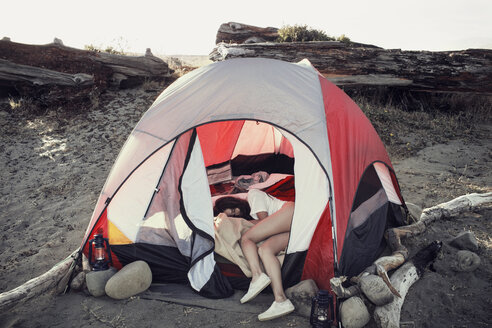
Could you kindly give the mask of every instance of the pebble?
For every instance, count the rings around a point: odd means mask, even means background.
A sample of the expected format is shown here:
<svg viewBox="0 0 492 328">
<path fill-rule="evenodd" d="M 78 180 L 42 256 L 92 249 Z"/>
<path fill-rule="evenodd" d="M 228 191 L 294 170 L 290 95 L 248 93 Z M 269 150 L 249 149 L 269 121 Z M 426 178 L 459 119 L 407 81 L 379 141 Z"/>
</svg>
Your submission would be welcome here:
<svg viewBox="0 0 492 328">
<path fill-rule="evenodd" d="M 478 242 L 473 232 L 469 231 L 464 231 L 459 234 L 455 237 L 449 242 L 450 245 L 457 248 L 461 250 L 468 250 L 473 252 L 478 250 Z"/>
<path fill-rule="evenodd" d="M 479 256 L 475 253 L 467 250 L 461 250 L 457 252 L 457 267 L 459 271 L 467 272 L 471 272 L 475 270 L 480 266 L 481 260 Z"/>
<path fill-rule="evenodd" d="M 70 284 L 71 291 L 72 290 L 78 291 L 83 289 L 85 285 L 85 283 L 86 273 L 83 271 L 81 271 L 73 278 Z"/>
</svg>

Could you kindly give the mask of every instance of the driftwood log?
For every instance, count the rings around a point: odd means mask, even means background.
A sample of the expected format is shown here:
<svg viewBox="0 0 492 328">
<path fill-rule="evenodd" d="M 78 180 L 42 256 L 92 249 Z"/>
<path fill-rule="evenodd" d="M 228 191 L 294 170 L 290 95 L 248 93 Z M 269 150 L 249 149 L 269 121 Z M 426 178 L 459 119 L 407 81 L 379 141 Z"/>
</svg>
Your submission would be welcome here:
<svg viewBox="0 0 492 328">
<path fill-rule="evenodd" d="M 401 88 L 413 91 L 440 92 L 468 92 L 488 94 L 492 94 L 492 50 L 480 49 L 473 49 L 458 51 L 442 51 L 438 52 L 424 51 L 403 51 L 399 49 L 388 50 L 373 46 L 354 43 L 347 43 L 335 41 L 325 41 L 321 42 L 263 43 L 238 44 L 218 43 L 208 57 L 215 62 L 240 57 L 258 57 L 278 59 L 290 62 L 298 62 L 305 58 L 309 60 L 317 70 L 334 83 L 345 88 L 364 86 L 385 86 Z"/>
<path fill-rule="evenodd" d="M 42 275 L 32 279 L 20 286 L 7 292 L 1 293 L 0 296 L 0 312 L 7 310 L 22 301 L 26 301 L 43 293 L 55 289 L 58 293 L 64 291 L 72 271 L 75 265 L 75 258 L 78 254 L 78 249 L 72 253 L 72 254 L 62 261 L 57 264 L 47 272 Z"/>
<path fill-rule="evenodd" d="M 363 276 L 370 274 L 377 274 L 383 278 L 392 292 L 399 297 L 394 297 L 392 302 L 376 308 L 374 316 L 379 327 L 386 328 L 400 327 L 400 312 L 407 292 L 414 282 L 418 280 L 427 264 L 431 262 L 441 247 L 441 243 L 435 242 L 416 254 L 416 256 L 407 262 L 409 251 L 402 243 L 402 239 L 418 235 L 424 232 L 431 223 L 442 218 L 453 217 L 475 208 L 483 204 L 492 203 L 492 192 L 481 194 L 476 193 L 461 196 L 450 201 L 423 210 L 420 218 L 416 223 L 406 226 L 388 229 L 384 234 L 389 246 L 393 252 L 391 256 L 381 257 L 359 275 L 351 280 L 355 285 L 346 288 L 341 285 L 347 277 L 334 277 L 330 282 L 333 292 L 340 298 L 348 298 L 361 293 L 358 283 Z M 398 268 L 389 280 L 387 272 Z"/>
<path fill-rule="evenodd" d="M 0 58 L 0 81 L 10 81 L 14 84 L 19 83 L 29 83 L 40 86 L 47 85 L 51 85 L 72 86 L 77 87 L 92 86 L 94 83 L 94 78 L 92 75 L 80 73 L 76 74 L 63 73 L 43 68 L 17 64 Z"/>
<path fill-rule="evenodd" d="M 145 56 L 127 56 L 94 51 L 81 50 L 64 46 L 61 42 L 44 45 L 31 45 L 12 42 L 8 40 L 0 40 L 0 96 L 24 97 L 31 98 L 48 106 L 66 101 L 67 102 L 86 101 L 91 93 L 100 93 L 109 88 L 128 88 L 153 80 L 162 81 L 171 76 L 172 72 L 163 60 L 152 55 L 149 50 Z"/>
<path fill-rule="evenodd" d="M 228 43 L 255 43 L 262 42 L 275 41 L 278 37 L 278 28 L 270 27 L 263 28 L 234 22 L 229 22 L 227 23 L 221 24 L 217 33 L 216 38 L 216 44 L 221 42 Z"/>
<path fill-rule="evenodd" d="M 408 249 L 401 243 L 402 239 L 418 235 L 425 231 L 428 225 L 437 220 L 443 218 L 456 216 L 483 204 L 492 203 L 492 192 L 481 194 L 475 193 L 461 196 L 450 201 L 430 208 L 424 209 L 419 221 L 408 226 L 388 229 L 385 235 L 394 255 L 398 255 L 398 257 L 390 258 L 385 262 L 385 273 L 390 270 L 398 268 L 403 262 L 400 261 L 399 255 L 404 254 L 408 255 Z M 390 283 L 391 287 L 399 293 L 400 297 L 396 298 L 389 304 L 376 308 L 374 315 L 376 321 L 379 327 L 386 328 L 400 327 L 400 313 L 406 293 L 412 284 L 420 278 L 424 266 L 421 259 L 416 254 L 417 259 L 409 262 L 404 265 L 395 272 L 391 278 Z"/>
<path fill-rule="evenodd" d="M 435 241 L 420 251 L 411 259 L 398 269 L 391 277 L 391 284 L 398 292 L 400 296 L 389 303 L 381 306 L 377 306 L 374 312 L 374 317 L 378 327 L 391 328 L 400 328 L 400 314 L 404 299 L 409 289 L 422 275 L 427 265 L 435 260 L 442 246 L 442 242 L 438 241 Z"/>
</svg>

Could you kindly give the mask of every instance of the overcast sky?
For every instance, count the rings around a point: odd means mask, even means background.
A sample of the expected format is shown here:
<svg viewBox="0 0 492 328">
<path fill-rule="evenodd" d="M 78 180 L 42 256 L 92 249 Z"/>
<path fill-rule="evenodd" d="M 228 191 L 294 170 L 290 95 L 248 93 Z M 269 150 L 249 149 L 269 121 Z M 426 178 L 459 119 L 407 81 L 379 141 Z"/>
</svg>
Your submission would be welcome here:
<svg viewBox="0 0 492 328">
<path fill-rule="evenodd" d="M 261 27 L 291 25 L 304 25 L 325 31 L 330 36 L 346 35 L 353 41 L 372 44 L 390 49 L 397 48 L 408 50 L 457 50 L 471 48 L 492 48 L 492 0 L 355 0 L 321 1 L 307 0 L 293 1 L 257 0 L 190 0 L 186 1 L 150 0 L 129 1 L 125 0 L 86 0 L 82 1 L 64 0 L 17 0 L 3 2 L 1 6 L 0 29 L 0 38 L 5 36 L 16 42 L 35 44 L 51 43 L 55 37 L 61 39 L 65 45 L 80 48 L 90 44 L 100 47 L 110 46 L 143 53 L 147 47 L 155 54 L 187 54 L 208 55 L 214 46 L 217 30 L 222 23 L 237 22 Z"/>
</svg>

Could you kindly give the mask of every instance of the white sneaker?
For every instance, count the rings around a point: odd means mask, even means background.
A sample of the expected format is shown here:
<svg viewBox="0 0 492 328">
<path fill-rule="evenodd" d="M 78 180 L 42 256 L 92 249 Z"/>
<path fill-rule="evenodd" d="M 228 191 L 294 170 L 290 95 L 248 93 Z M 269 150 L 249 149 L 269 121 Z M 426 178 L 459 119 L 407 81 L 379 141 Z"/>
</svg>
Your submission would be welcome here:
<svg viewBox="0 0 492 328">
<path fill-rule="evenodd" d="M 245 303 L 253 299 L 254 298 L 271 283 L 271 279 L 264 273 L 262 273 L 258 279 L 253 283 L 254 282 L 251 282 L 247 292 L 241 299 L 240 301 L 241 303 Z"/>
<path fill-rule="evenodd" d="M 294 306 L 289 299 L 286 299 L 286 300 L 282 302 L 278 302 L 274 301 L 268 310 L 258 315 L 258 319 L 261 321 L 265 321 L 274 319 L 288 314 L 294 311 L 295 307 Z"/>
</svg>

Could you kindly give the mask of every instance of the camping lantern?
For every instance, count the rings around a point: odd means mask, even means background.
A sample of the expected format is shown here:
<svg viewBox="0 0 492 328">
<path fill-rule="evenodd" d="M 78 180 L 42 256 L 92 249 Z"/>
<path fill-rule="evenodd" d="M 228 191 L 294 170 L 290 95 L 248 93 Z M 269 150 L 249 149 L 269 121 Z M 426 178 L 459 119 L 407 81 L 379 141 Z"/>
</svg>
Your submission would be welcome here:
<svg viewBox="0 0 492 328">
<path fill-rule="evenodd" d="M 311 310 L 310 323 L 312 327 L 317 328 L 329 328 L 333 322 L 334 318 L 334 314 L 333 299 L 332 295 L 330 295 L 328 291 L 324 290 L 320 290 L 317 296 L 312 298 L 312 306 Z"/>
<path fill-rule="evenodd" d="M 92 267 L 92 271 L 101 271 L 109 269 L 109 264 L 113 265 L 112 264 L 112 260 L 109 242 L 108 239 L 103 237 L 102 230 L 99 230 L 97 234 L 94 235 L 94 239 L 89 241 L 89 261 Z M 92 254 L 94 251 L 94 261 L 92 258 Z M 106 252 L 108 255 L 108 260 L 106 260 Z"/>
</svg>

